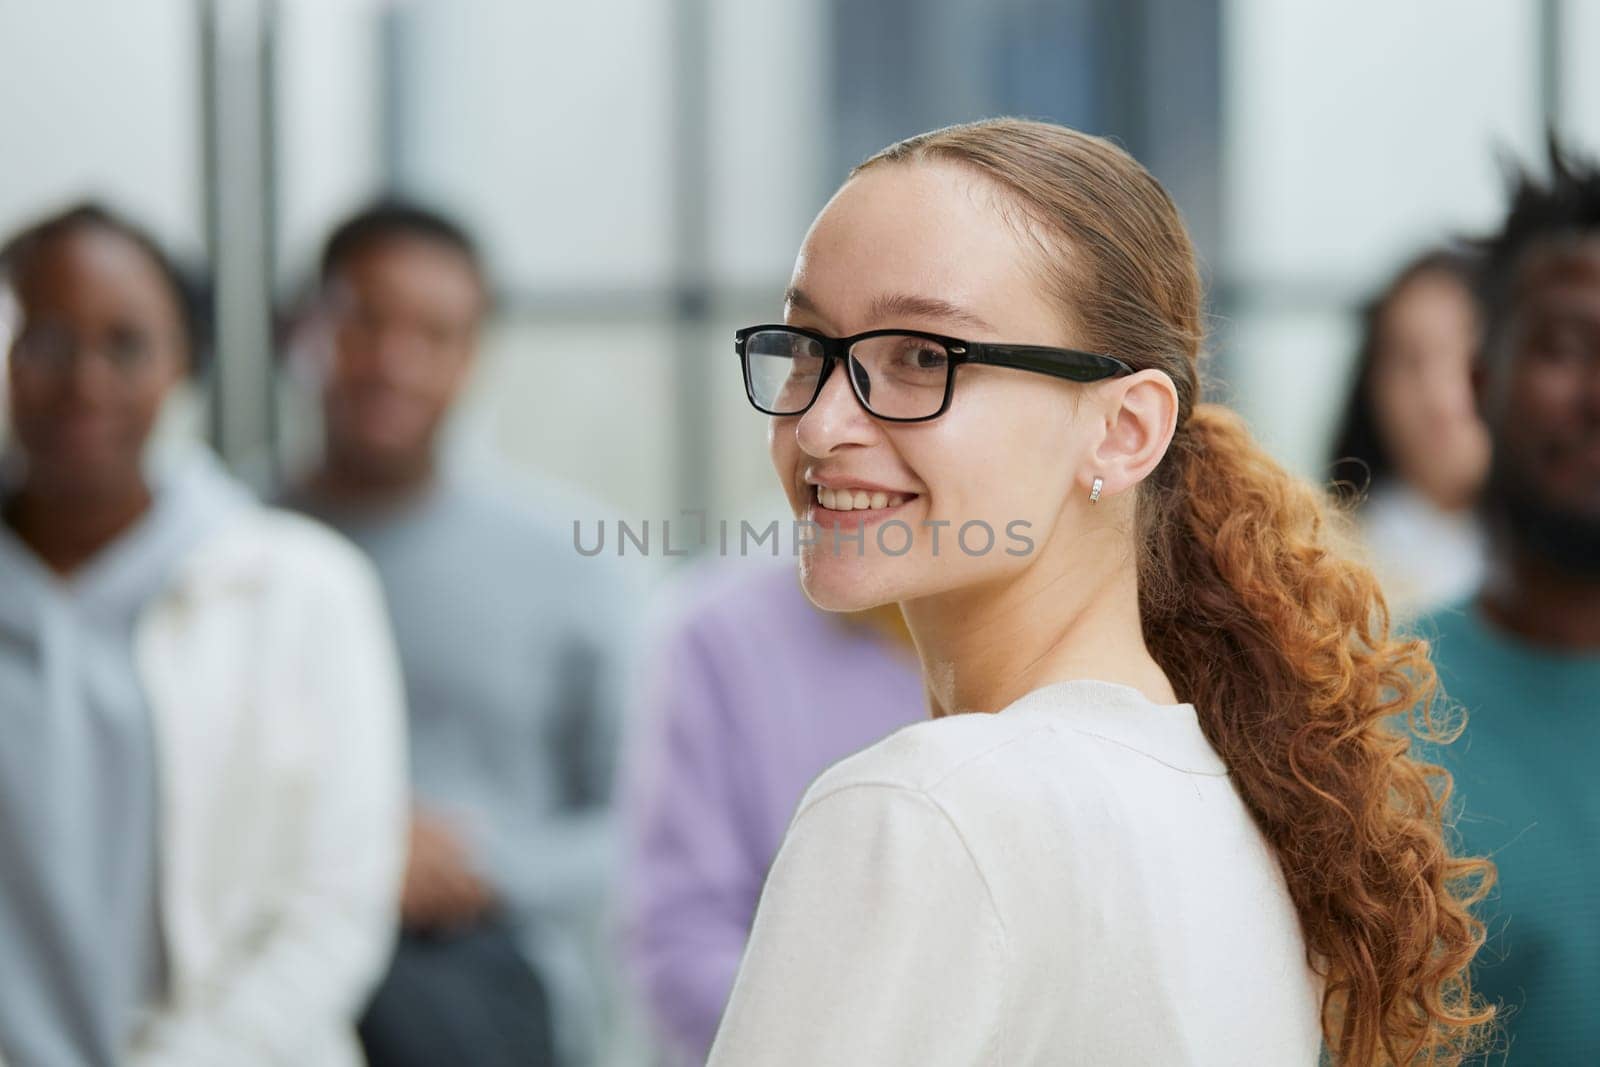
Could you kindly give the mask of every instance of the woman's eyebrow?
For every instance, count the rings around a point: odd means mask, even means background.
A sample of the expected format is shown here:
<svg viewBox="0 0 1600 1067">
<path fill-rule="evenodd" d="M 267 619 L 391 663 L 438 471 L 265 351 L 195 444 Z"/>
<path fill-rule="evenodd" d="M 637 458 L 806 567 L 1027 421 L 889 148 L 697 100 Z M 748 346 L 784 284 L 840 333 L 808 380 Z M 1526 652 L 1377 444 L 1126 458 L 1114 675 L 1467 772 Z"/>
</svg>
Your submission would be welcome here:
<svg viewBox="0 0 1600 1067">
<path fill-rule="evenodd" d="M 784 306 L 790 310 L 804 312 L 820 316 L 820 311 L 815 302 L 808 297 L 802 290 L 795 286 L 790 286 L 786 291 L 784 297 Z"/>
<path fill-rule="evenodd" d="M 941 299 L 908 294 L 888 294 L 876 297 L 871 306 L 870 316 L 875 321 L 904 317 L 943 319 L 984 331 L 992 331 L 993 327 L 980 316 L 956 304 Z"/>
<path fill-rule="evenodd" d="M 993 331 L 993 327 L 981 316 L 946 300 L 909 294 L 885 294 L 875 298 L 870 307 L 869 317 L 872 321 L 879 322 L 901 317 L 925 319 L 938 319 L 960 324 L 984 331 Z M 821 316 L 821 311 L 813 300 L 798 287 L 790 287 L 785 295 L 785 304 L 793 310 Z"/>
</svg>

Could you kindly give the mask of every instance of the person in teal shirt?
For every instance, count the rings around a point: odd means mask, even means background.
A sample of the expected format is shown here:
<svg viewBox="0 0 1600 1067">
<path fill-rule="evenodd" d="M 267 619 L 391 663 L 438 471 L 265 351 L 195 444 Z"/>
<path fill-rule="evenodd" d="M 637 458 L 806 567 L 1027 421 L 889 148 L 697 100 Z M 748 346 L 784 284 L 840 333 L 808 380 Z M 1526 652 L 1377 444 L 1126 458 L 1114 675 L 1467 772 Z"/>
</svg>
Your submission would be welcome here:
<svg viewBox="0 0 1600 1067">
<path fill-rule="evenodd" d="M 1462 854 L 1489 856 L 1499 868 L 1497 887 L 1479 907 L 1489 937 L 1474 966 L 1475 991 L 1502 1008 L 1497 1050 L 1480 1062 L 1539 1065 L 1600 1064 L 1600 773 L 1594 763 L 1600 755 L 1600 168 L 1567 160 L 1553 144 L 1549 182 L 1522 176 L 1502 231 L 1486 241 L 1485 332 L 1477 375 L 1478 399 L 1493 438 L 1494 458 L 1482 506 L 1491 539 L 1488 577 L 1475 599 L 1422 621 L 1445 694 L 1467 714 L 1464 733 L 1435 757 L 1453 774 Z"/>
</svg>

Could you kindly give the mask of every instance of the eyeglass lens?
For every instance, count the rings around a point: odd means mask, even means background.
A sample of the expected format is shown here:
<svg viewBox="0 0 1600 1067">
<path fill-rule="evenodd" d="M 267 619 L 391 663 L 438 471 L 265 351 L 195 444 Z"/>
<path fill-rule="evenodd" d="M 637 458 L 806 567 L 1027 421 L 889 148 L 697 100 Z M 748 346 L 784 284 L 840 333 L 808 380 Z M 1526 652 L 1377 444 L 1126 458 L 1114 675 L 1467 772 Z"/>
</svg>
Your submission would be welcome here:
<svg viewBox="0 0 1600 1067">
<path fill-rule="evenodd" d="M 849 349 L 850 378 L 859 399 L 874 414 L 885 418 L 913 419 L 936 414 L 943 402 L 951 366 L 948 349 L 938 341 L 909 334 L 887 334 L 860 339 Z M 818 395 L 826 354 L 822 341 L 804 334 L 773 330 L 756 332 L 747 338 L 745 348 L 749 387 L 758 407 L 774 415 L 793 415 L 806 410 Z"/>
</svg>

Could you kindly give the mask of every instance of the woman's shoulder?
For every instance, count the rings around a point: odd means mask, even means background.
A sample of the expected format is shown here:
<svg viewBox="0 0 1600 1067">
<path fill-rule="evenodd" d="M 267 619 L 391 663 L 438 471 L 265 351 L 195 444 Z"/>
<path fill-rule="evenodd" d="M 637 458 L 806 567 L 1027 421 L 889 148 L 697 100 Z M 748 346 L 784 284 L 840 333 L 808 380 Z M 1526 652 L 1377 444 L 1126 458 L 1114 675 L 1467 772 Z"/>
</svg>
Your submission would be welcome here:
<svg viewBox="0 0 1600 1067">
<path fill-rule="evenodd" d="M 1011 709 L 998 713 L 966 713 L 910 725 L 830 768 L 815 780 L 796 812 L 783 848 L 803 856 L 821 856 L 831 870 L 866 868 L 885 886 L 922 886 L 934 871 L 940 883 L 959 884 L 964 899 L 986 899 L 999 915 L 1019 898 L 1008 890 L 1038 874 L 1018 864 L 1019 857 L 1058 854 L 1085 824 L 1093 835 L 1108 787 L 1104 769 L 1096 766 L 1095 740 L 1057 729 L 1047 718 L 1012 714 Z M 1072 862 L 1066 859 L 1049 870 L 1056 879 L 1075 879 Z"/>
<path fill-rule="evenodd" d="M 937 796 L 958 780 L 1003 776 L 1011 754 L 1030 737 L 1046 730 L 1042 724 L 1000 714 L 968 713 L 928 720 L 903 727 L 867 748 L 836 763 L 814 781 L 801 805 L 801 809 L 843 791 L 873 786 Z"/>
<path fill-rule="evenodd" d="M 242 532 L 242 536 L 271 557 L 289 560 L 308 566 L 340 568 L 350 566 L 366 558 L 356 545 L 334 529 L 314 519 L 296 512 L 269 506 L 256 508 Z"/>
<path fill-rule="evenodd" d="M 820 877 L 825 881 L 801 893 L 835 893 L 839 879 L 860 879 L 865 887 L 849 899 L 858 900 L 870 895 L 893 900 L 915 892 L 923 908 L 937 906 L 925 890 L 931 879 L 941 900 L 962 902 L 955 910 L 972 919 L 976 907 L 997 908 L 990 891 L 985 839 L 991 836 L 988 816 L 995 803 L 970 804 L 973 788 L 993 801 L 1013 803 L 996 784 L 1002 777 L 989 765 L 1017 739 L 1012 727 L 992 715 L 972 714 L 932 720 L 906 727 L 825 771 L 811 786 L 797 809 L 770 877 L 791 891 Z M 967 781 L 954 791 L 948 785 L 959 777 Z"/>
<path fill-rule="evenodd" d="M 262 586 L 279 593 L 336 599 L 357 590 L 363 593 L 377 587 L 377 579 L 368 560 L 354 544 L 326 525 L 298 513 L 267 506 L 253 505 L 241 509 L 194 550 L 178 583 L 199 590 L 220 586 Z"/>
<path fill-rule="evenodd" d="M 833 766 L 815 781 L 807 795 L 808 802 L 848 788 L 877 784 L 926 794 L 942 805 L 993 811 L 1024 809 L 1036 804 L 1062 810 L 1101 804 L 1109 793 L 1127 793 L 1127 783 L 1173 777 L 1223 779 L 1227 769 L 1202 732 L 1193 705 L 1158 705 L 1127 686 L 1080 679 L 1046 686 L 1027 694 L 999 712 L 958 714 L 908 726 Z"/>
</svg>

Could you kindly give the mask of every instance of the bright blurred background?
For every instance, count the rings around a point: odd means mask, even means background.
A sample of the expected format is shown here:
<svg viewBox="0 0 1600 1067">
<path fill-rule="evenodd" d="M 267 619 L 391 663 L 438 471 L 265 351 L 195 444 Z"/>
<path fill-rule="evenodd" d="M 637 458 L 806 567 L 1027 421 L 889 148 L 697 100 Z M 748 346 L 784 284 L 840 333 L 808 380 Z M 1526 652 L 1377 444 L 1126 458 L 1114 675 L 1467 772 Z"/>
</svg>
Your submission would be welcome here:
<svg viewBox="0 0 1600 1067">
<path fill-rule="evenodd" d="M 1002 113 L 1047 118 L 1118 139 L 1165 183 L 1183 209 L 1202 255 L 1211 293 L 1213 378 L 1277 455 L 1298 472 L 1321 480 L 1358 345 L 1358 307 L 1414 252 L 1457 234 L 1491 229 L 1504 209 L 1504 160 L 1539 161 L 1548 129 L 1583 153 L 1600 150 L 1600 65 L 1582 62 L 1582 44 L 1600 45 L 1600 1 L 1550 0 L 612 0 L 584 4 L 507 0 L 0 0 L 0 235 L 90 196 L 140 220 L 214 287 L 217 360 L 163 427 L 168 441 L 206 437 L 240 475 L 264 490 L 318 454 L 316 394 L 281 357 L 282 325 L 305 291 L 329 228 L 380 193 L 397 192 L 459 217 L 488 254 L 498 300 L 484 360 L 452 428 L 453 447 L 540 483 L 555 480 L 582 492 L 595 518 L 660 521 L 691 507 L 758 527 L 787 513 L 767 460 L 764 419 L 747 406 L 731 341 L 736 326 L 774 318 L 804 229 L 852 164 L 893 140 L 933 127 Z M 673 561 L 656 554 L 638 567 L 659 577 Z M 618 1062 L 646 1055 L 625 1041 Z"/>
<path fill-rule="evenodd" d="M 488 354 L 453 432 L 457 445 L 584 489 L 609 518 L 672 517 L 683 506 L 752 519 L 780 514 L 757 416 L 742 397 L 730 336 L 735 325 L 773 317 L 806 224 L 853 162 L 892 140 L 936 125 L 1007 112 L 1048 118 L 1118 138 L 1173 190 L 1201 247 L 1212 291 L 1214 375 L 1282 460 L 1318 476 L 1356 342 L 1354 306 L 1418 246 L 1492 222 L 1503 198 L 1498 152 L 1534 160 L 1549 126 L 1580 147 L 1600 145 L 1600 68 L 1579 61 L 1579 42 L 1600 40 L 1600 4 L 1570 0 L 1348 0 L 1337 5 L 1238 0 L 622 0 L 587 5 L 488 0 L 407 3 L 370 0 L 0 0 L 0 72 L 9 106 L 0 110 L 0 232 L 89 195 L 128 211 L 216 281 L 220 357 L 214 375 L 170 432 L 209 434 L 233 466 L 260 485 L 316 450 L 315 412 L 273 355 L 272 311 L 295 298 L 331 223 L 378 192 L 393 189 L 455 212 L 482 237 L 501 298 Z"/>
</svg>

